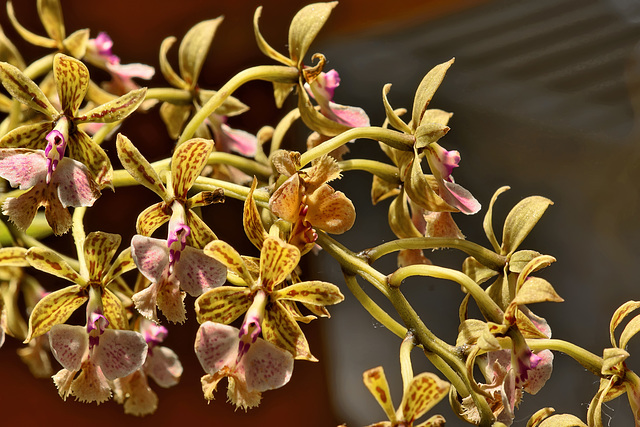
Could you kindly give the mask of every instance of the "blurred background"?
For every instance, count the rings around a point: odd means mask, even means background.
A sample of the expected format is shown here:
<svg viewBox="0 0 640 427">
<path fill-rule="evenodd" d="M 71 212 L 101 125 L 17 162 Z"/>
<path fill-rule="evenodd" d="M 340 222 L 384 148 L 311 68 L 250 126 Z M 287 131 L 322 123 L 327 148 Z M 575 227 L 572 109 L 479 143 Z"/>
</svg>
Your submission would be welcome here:
<svg viewBox="0 0 640 427">
<path fill-rule="evenodd" d="M 640 95 L 640 2 L 633 0 L 409 0 L 383 1 L 341 0 L 310 52 L 323 52 L 328 60 L 326 69 L 338 69 L 343 83 L 336 92 L 336 103 L 364 107 L 375 126 L 385 120 L 380 94 L 385 83 L 393 83 L 389 99 L 393 106 L 411 108 L 415 90 L 425 73 L 436 64 L 457 58 L 430 106 L 454 112 L 448 135 L 440 142 L 447 150 L 459 150 L 463 159 L 453 176 L 484 205 L 479 215 L 455 218 L 467 239 L 488 246 L 481 222 L 494 190 L 506 184 L 512 189 L 497 200 L 493 225 L 499 235 L 508 210 L 522 198 L 537 193 L 555 202 L 521 247 L 556 256 L 558 262 L 538 274 L 550 281 L 566 302 L 532 306 L 533 311 L 547 319 L 555 337 L 570 340 L 599 355 L 609 345 L 609 320 L 616 308 L 629 299 L 638 299 L 639 199 L 640 158 L 638 154 Z M 246 413 L 226 404 L 226 384 L 221 384 L 216 401 L 206 405 L 198 380 L 203 373 L 191 349 L 197 326 L 192 313 L 185 327 L 170 326 L 166 345 L 177 350 L 185 369 L 180 386 L 165 390 L 151 384 L 161 399 L 157 414 L 141 419 L 123 415 L 122 407 L 110 401 L 98 407 L 60 399 L 51 380 L 34 380 L 14 352 L 21 345 L 9 337 L 0 351 L 0 402 L 4 425 L 32 425 L 89 422 L 93 425 L 169 425 L 189 421 L 226 425 L 328 426 L 343 423 L 359 427 L 386 418 L 362 383 L 362 371 L 383 365 L 397 405 L 402 397 L 398 356 L 399 340 L 370 317 L 347 291 L 335 262 L 323 253 L 308 258 L 307 277 L 321 277 L 342 287 L 347 300 L 330 310 L 333 318 L 317 320 L 303 327 L 319 363 L 297 362 L 289 385 L 264 394 L 261 406 Z M 141 62 L 158 68 L 158 49 L 165 36 L 181 38 L 196 22 L 224 15 L 200 79 L 200 87 L 216 89 L 245 67 L 271 63 L 255 46 L 251 22 L 256 6 L 264 5 L 260 26 L 266 41 L 285 53 L 289 21 L 304 2 L 161 0 L 93 2 L 62 0 L 67 33 L 89 27 L 92 37 L 105 30 L 114 41 L 114 51 L 124 63 Z M 513 425 L 524 425 L 534 411 L 545 406 L 586 419 L 587 406 L 598 387 L 598 380 L 567 356 L 556 355 L 553 375 L 539 396 L 526 395 Z M 386 225 L 388 200 L 372 207 L 369 196 L 371 177 L 364 173 L 349 172 L 338 186 L 355 202 L 358 218 L 354 229 L 336 238 L 356 252 L 394 238 Z M 457 309 L 462 296 L 456 284 L 424 279 L 405 283 L 407 296 L 430 329 L 452 343 L 457 335 Z M 158 199 L 150 190 L 123 188 L 115 196 L 107 190 L 86 217 L 87 231 L 118 232 L 127 243 L 134 233 L 134 216 Z M 275 125 L 288 109 L 275 110 L 270 85 L 254 81 L 235 94 L 252 109 L 229 124 L 255 133 L 263 125 Z M 121 129 L 151 162 L 170 155 L 171 143 L 155 109 L 131 119 Z M 209 223 L 221 239 L 233 241 L 242 254 L 254 251 L 241 230 L 240 203 L 230 200 L 208 209 Z M 44 35 L 34 0 L 13 2 L 19 22 L 32 31 Z M 633 425 L 626 398 L 608 403 L 604 422 L 612 426 Z M 1 8 L 0 25 L 28 62 L 50 52 L 29 46 L 18 37 Z M 465 256 L 450 250 L 426 254 L 434 263 L 459 268 Z M 385 159 L 374 141 L 360 141 L 350 145 L 351 155 Z M 640 371 L 640 340 L 631 340 L 629 367 Z M 445 415 L 449 426 L 463 425 L 443 402 L 430 412 Z M 307 134 L 302 129 L 287 141 L 287 148 L 302 150 Z M 393 254 L 375 264 L 385 274 L 396 269 Z M 417 351 L 414 355 L 415 372 L 432 369 Z M 50 243 L 72 254 L 70 235 Z M 66 284 L 49 278 L 43 285 L 52 291 Z M 167 86 L 159 70 L 149 86 Z M 118 168 L 112 140 L 103 144 Z M 176 45 L 168 57 L 177 64 Z M 91 69 L 92 77 L 106 77 Z"/>
</svg>

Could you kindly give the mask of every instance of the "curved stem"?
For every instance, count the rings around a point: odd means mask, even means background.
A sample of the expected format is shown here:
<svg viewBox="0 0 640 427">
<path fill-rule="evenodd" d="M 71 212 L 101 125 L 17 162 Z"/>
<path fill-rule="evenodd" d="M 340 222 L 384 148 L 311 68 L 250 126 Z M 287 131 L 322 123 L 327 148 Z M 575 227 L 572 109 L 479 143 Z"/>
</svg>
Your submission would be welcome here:
<svg viewBox="0 0 640 427">
<path fill-rule="evenodd" d="M 411 358 L 411 351 L 415 345 L 414 337 L 412 332 L 408 331 L 406 335 L 401 344 L 399 355 L 400 360 L 401 374 L 403 382 L 403 388 L 404 392 L 406 392 L 414 376 Z"/>
<path fill-rule="evenodd" d="M 46 73 L 52 69 L 53 65 L 53 59 L 56 53 L 51 53 L 35 61 L 25 68 L 23 72 L 26 76 L 33 80 Z"/>
<path fill-rule="evenodd" d="M 244 201 L 248 196 L 250 189 L 247 187 L 221 180 L 201 176 L 197 178 L 192 188 L 199 191 L 205 190 L 212 191 L 222 187 L 225 195 L 238 200 Z M 257 190 L 253 192 L 253 196 L 259 206 L 264 207 L 268 207 L 269 199 L 269 194 L 265 191 Z"/>
<path fill-rule="evenodd" d="M 301 168 L 312 161 L 338 148 L 352 140 L 360 138 L 364 138 L 382 142 L 394 148 L 405 151 L 411 151 L 415 140 L 413 136 L 398 132 L 393 130 L 377 127 L 357 127 L 346 131 L 332 138 L 309 150 L 301 155 L 300 164 Z"/>
<path fill-rule="evenodd" d="M 284 137 L 286 133 L 294 122 L 300 118 L 300 112 L 298 108 L 295 108 L 284 116 L 277 125 L 274 130 L 271 142 L 270 150 L 270 154 L 280 149 L 281 144 Z"/>
<path fill-rule="evenodd" d="M 251 176 L 256 176 L 259 180 L 264 181 L 268 180 L 272 172 L 270 167 L 250 159 L 230 153 L 220 152 L 212 152 L 208 159 L 207 164 L 223 164 L 235 167 Z"/>
<path fill-rule="evenodd" d="M 482 264 L 494 270 L 501 270 L 506 263 L 507 257 L 496 253 L 477 244 L 463 239 L 458 239 L 434 237 L 417 237 L 415 238 L 407 238 L 390 241 L 364 251 L 360 254 L 367 257 L 372 262 L 387 254 L 405 249 L 430 249 L 453 248 L 458 249 L 473 257 Z"/>
<path fill-rule="evenodd" d="M 601 376 L 601 371 L 604 359 L 573 343 L 558 339 L 526 339 L 527 344 L 532 351 L 539 351 L 547 349 L 561 352 L 571 357 L 587 369 L 596 375 Z"/>
<path fill-rule="evenodd" d="M 192 102 L 193 98 L 191 92 L 182 89 L 170 88 L 148 88 L 144 99 L 152 99 L 179 105 L 188 105 Z"/>
<path fill-rule="evenodd" d="M 366 292 L 364 292 L 358 283 L 355 275 L 349 274 L 343 271 L 346 284 L 350 291 L 356 298 L 363 307 L 374 319 L 400 338 L 404 338 L 408 330 L 394 319 L 384 310 L 371 299 Z"/>
<path fill-rule="evenodd" d="M 399 185 L 401 184 L 398 168 L 392 165 L 372 160 L 362 159 L 352 159 L 338 162 L 339 166 L 342 171 L 359 170 L 366 171 L 386 181 L 395 182 Z"/>
<path fill-rule="evenodd" d="M 500 308 L 478 284 L 468 276 L 459 271 L 438 266 L 430 265 L 411 265 L 409 266 L 400 268 L 389 276 L 389 285 L 393 288 L 397 288 L 401 285 L 402 281 L 411 276 L 425 276 L 446 279 L 460 284 L 466 291 L 470 293 L 487 319 L 498 324 L 503 324 L 503 312 Z"/>
<path fill-rule="evenodd" d="M 275 82 L 281 82 L 294 84 L 298 82 L 299 72 L 297 68 L 293 67 L 272 65 L 274 66 L 257 66 L 242 71 L 233 77 L 209 99 L 187 124 L 176 145 L 179 145 L 192 137 L 197 129 L 209 115 L 213 113 L 234 91 L 247 82 L 254 80 L 265 80 Z"/>
</svg>

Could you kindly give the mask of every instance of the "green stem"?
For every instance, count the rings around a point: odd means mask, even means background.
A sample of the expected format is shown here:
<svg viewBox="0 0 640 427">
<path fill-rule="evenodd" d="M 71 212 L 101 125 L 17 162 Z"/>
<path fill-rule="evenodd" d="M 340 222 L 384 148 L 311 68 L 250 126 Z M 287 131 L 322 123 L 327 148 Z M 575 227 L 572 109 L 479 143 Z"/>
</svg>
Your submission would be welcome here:
<svg viewBox="0 0 640 427">
<path fill-rule="evenodd" d="M 435 354 L 428 351 L 424 351 L 425 355 L 435 368 L 443 374 L 456 390 L 462 398 L 468 397 L 470 395 L 468 387 L 468 381 L 463 381 L 459 375 L 454 371 L 450 365 L 446 363 L 443 359 Z"/>
<path fill-rule="evenodd" d="M 403 389 L 405 393 L 406 393 L 410 383 L 414 376 L 412 364 L 411 359 L 411 351 L 415 345 L 414 337 L 412 332 L 408 331 L 406 335 L 401 344 L 399 355 L 400 360 L 401 374 L 403 382 Z"/>
<path fill-rule="evenodd" d="M 286 133 L 294 122 L 300 118 L 300 112 L 298 108 L 295 108 L 286 115 L 278 124 L 275 128 L 274 131 L 271 142 L 270 150 L 270 154 L 280 149 L 281 144 L 284 137 Z"/>
<path fill-rule="evenodd" d="M 192 188 L 199 191 L 207 190 L 208 191 L 213 191 L 219 188 L 223 189 L 225 195 L 238 200 L 244 201 L 248 196 L 250 189 L 247 187 L 221 180 L 201 176 L 197 178 Z M 253 194 L 253 196 L 259 206 L 264 207 L 268 207 L 269 200 L 269 196 L 268 192 L 261 190 L 256 190 Z"/>
<path fill-rule="evenodd" d="M 346 131 L 326 141 L 302 154 L 300 161 L 301 168 L 312 161 L 325 155 L 354 139 L 364 138 L 382 142 L 394 148 L 405 151 L 411 151 L 415 140 L 413 136 L 392 130 L 378 127 L 357 127 Z"/>
<path fill-rule="evenodd" d="M 349 274 L 343 271 L 346 284 L 350 291 L 356 298 L 363 307 L 374 319 L 400 338 L 404 338 L 407 333 L 407 329 L 390 316 L 387 312 L 377 305 L 359 285 L 355 275 Z"/>
<path fill-rule="evenodd" d="M 253 80 L 265 80 L 275 82 L 291 83 L 294 84 L 298 82 L 299 72 L 297 68 L 293 67 L 272 65 L 274 66 L 257 66 L 242 71 L 233 77 L 209 99 L 187 124 L 176 145 L 178 145 L 193 137 L 197 129 L 209 115 L 213 113 L 231 94 L 241 86 L 246 83 Z"/>
<path fill-rule="evenodd" d="M 498 324 L 503 324 L 503 312 L 500 308 L 478 284 L 468 276 L 461 272 L 452 269 L 431 265 L 411 265 L 409 266 L 400 268 L 389 276 L 389 285 L 393 288 L 397 288 L 401 285 L 402 281 L 411 276 L 425 276 L 446 279 L 460 284 L 466 291 L 470 293 L 487 319 Z"/>
<path fill-rule="evenodd" d="M 561 352 L 571 357 L 587 369 L 596 375 L 601 376 L 601 371 L 604 359 L 592 353 L 573 343 L 558 339 L 526 339 L 527 344 L 532 351 L 539 351 L 547 349 L 549 350 Z"/>
<path fill-rule="evenodd" d="M 104 124 L 92 137 L 93 142 L 97 144 L 97 145 L 101 145 L 104 140 L 110 133 L 114 129 L 122 123 L 122 121 L 115 121 L 117 122 L 108 123 Z"/>
<path fill-rule="evenodd" d="M 34 80 L 40 76 L 48 72 L 52 69 L 53 65 L 53 60 L 56 53 L 51 53 L 35 61 L 28 66 L 23 72 L 26 76 L 32 80 Z"/>
<path fill-rule="evenodd" d="M 353 159 L 351 160 L 346 160 L 338 162 L 339 166 L 342 171 L 359 170 L 366 171 L 386 181 L 397 183 L 399 186 L 401 183 L 398 168 L 392 165 L 372 160 L 362 159 Z"/>
<path fill-rule="evenodd" d="M 178 105 L 190 105 L 193 99 L 192 93 L 186 90 L 173 88 L 148 88 L 146 94 L 145 99 L 152 99 Z"/>
<path fill-rule="evenodd" d="M 250 159 L 229 153 L 221 152 L 212 152 L 208 159 L 207 164 L 223 164 L 235 167 L 251 176 L 256 176 L 261 181 L 268 181 L 272 171 L 270 167 Z"/>
<path fill-rule="evenodd" d="M 501 270 L 506 263 L 507 257 L 496 253 L 477 244 L 463 239 L 458 239 L 435 237 L 418 237 L 416 238 L 408 238 L 395 240 L 387 242 L 373 248 L 363 251 L 362 254 L 372 262 L 387 254 L 405 249 L 430 249 L 453 248 L 458 249 L 472 256 L 482 264 L 487 267 L 495 270 Z"/>
</svg>

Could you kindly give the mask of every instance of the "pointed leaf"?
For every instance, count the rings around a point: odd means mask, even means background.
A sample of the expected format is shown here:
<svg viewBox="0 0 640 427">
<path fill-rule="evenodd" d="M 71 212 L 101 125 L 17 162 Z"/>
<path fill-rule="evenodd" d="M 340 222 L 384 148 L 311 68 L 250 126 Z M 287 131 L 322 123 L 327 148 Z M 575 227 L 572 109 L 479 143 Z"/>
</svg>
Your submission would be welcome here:
<svg viewBox="0 0 640 427">
<path fill-rule="evenodd" d="M 123 303 L 114 293 L 107 289 L 104 289 L 102 295 L 103 311 L 104 315 L 109 322 L 109 328 L 116 329 L 129 329 L 129 324 L 127 315 Z"/>
<path fill-rule="evenodd" d="M 209 243 L 204 249 L 205 254 L 212 257 L 220 262 L 243 279 L 247 286 L 251 287 L 254 285 L 254 281 L 245 262 L 240 255 L 232 246 L 225 242 L 220 240 L 216 240 Z"/>
<path fill-rule="evenodd" d="M 57 48 L 58 46 L 56 41 L 33 33 L 25 28 L 17 21 L 13 7 L 11 1 L 7 1 L 7 14 L 14 28 L 18 33 L 21 37 L 31 44 L 42 47 L 47 48 Z"/>
<path fill-rule="evenodd" d="M 298 108 L 301 114 L 301 118 L 307 127 L 325 136 L 333 137 L 347 130 L 351 129 L 351 127 L 330 119 L 322 114 L 312 105 L 306 90 L 298 90 Z"/>
<path fill-rule="evenodd" d="M 120 244 L 121 240 L 120 235 L 102 232 L 91 232 L 86 238 L 84 242 L 84 254 L 90 280 L 101 282 L 104 274 L 110 269 L 110 263 Z"/>
<path fill-rule="evenodd" d="M 30 265 L 26 258 L 27 249 L 20 247 L 8 247 L 4 248 L 0 248 L 0 266 L 22 267 Z"/>
<path fill-rule="evenodd" d="M 625 327 L 620 337 L 619 347 L 623 349 L 627 347 L 628 341 L 640 331 L 640 315 L 636 315 L 635 317 L 631 319 Z"/>
<path fill-rule="evenodd" d="M 486 235 L 495 251 L 500 252 L 500 245 L 497 240 L 494 232 L 492 219 L 493 211 L 493 207 L 499 195 L 511 188 L 507 186 L 503 186 L 496 191 L 492 197 L 488 208 L 483 221 L 483 227 Z"/>
<path fill-rule="evenodd" d="M 165 202 L 160 202 L 149 207 L 139 214 L 136 223 L 136 227 L 137 233 L 144 236 L 151 236 L 155 230 L 169 220 L 171 215 L 167 210 Z"/>
<path fill-rule="evenodd" d="M 161 72 L 166 80 L 173 86 L 180 89 L 189 90 L 191 89 L 187 83 L 174 71 L 169 62 L 167 58 L 167 53 L 171 47 L 176 41 L 175 37 L 171 36 L 164 39 L 160 47 L 160 54 L 159 58 L 160 68 Z"/>
<path fill-rule="evenodd" d="M 85 165 L 93 175 L 96 181 L 101 188 L 112 185 L 113 168 L 109 159 L 104 150 L 98 145 L 83 131 L 78 129 L 74 133 L 70 135 L 70 141 L 68 147 L 70 157 Z"/>
<path fill-rule="evenodd" d="M 447 395 L 449 391 L 449 384 L 442 380 L 432 373 L 422 373 L 413 378 L 403 396 L 401 407 L 405 422 L 411 423 L 423 415 Z"/>
<path fill-rule="evenodd" d="M 39 17 L 46 31 L 50 38 L 60 43 L 66 37 L 62 12 L 62 9 L 58 0 L 38 0 L 37 4 Z"/>
<path fill-rule="evenodd" d="M 148 347 L 142 334 L 132 331 L 107 329 L 100 336 L 100 342 L 93 354 L 94 358 L 94 363 L 99 366 L 105 377 L 109 380 L 126 377 L 141 367 L 146 357 Z"/>
<path fill-rule="evenodd" d="M 127 137 L 120 133 L 117 136 L 116 146 L 119 158 L 123 166 L 127 171 L 136 181 L 158 194 L 167 203 L 171 200 L 166 189 L 157 173 L 149 163 Z"/>
<path fill-rule="evenodd" d="M 180 45 L 179 52 L 179 66 L 181 75 L 190 88 L 195 88 L 198 78 L 205 60 L 216 31 L 224 17 L 219 17 L 214 19 L 203 21 L 193 26 L 184 37 Z"/>
<path fill-rule="evenodd" d="M 253 293 L 248 287 L 226 286 L 221 286 L 204 293 L 195 302 L 197 321 L 202 324 L 207 321 L 212 321 L 218 323 L 229 324 L 238 318 L 247 311 L 253 301 Z"/>
<path fill-rule="evenodd" d="M 26 258 L 31 266 L 47 273 L 76 283 L 83 286 L 86 284 L 86 280 L 81 277 L 62 257 L 52 250 L 38 247 L 31 247 L 26 254 Z"/>
<path fill-rule="evenodd" d="M 29 319 L 29 331 L 25 340 L 26 343 L 33 339 L 46 333 L 55 325 L 63 323 L 71 316 L 73 312 L 88 300 L 88 296 L 84 295 L 81 285 L 73 285 L 48 294 L 40 300 L 33 309 Z"/>
<path fill-rule="evenodd" d="M 560 302 L 564 301 L 555 291 L 550 283 L 544 279 L 536 277 L 529 277 L 523 284 L 512 303 L 518 305 L 524 305 L 548 301 L 555 302 Z"/>
<path fill-rule="evenodd" d="M 80 370 L 83 358 L 89 347 L 89 336 L 84 327 L 80 326 L 75 326 L 63 324 L 59 324 L 52 327 L 49 336 L 49 341 L 52 352 L 57 361 L 66 369 L 73 372 Z"/>
<path fill-rule="evenodd" d="M 539 196 L 532 196 L 524 199 L 517 204 L 510 212 L 505 220 L 503 232 L 502 254 L 509 254 L 516 250 L 537 223 L 547 209 L 553 202 L 546 198 Z"/>
<path fill-rule="evenodd" d="M 615 336 L 615 330 L 626 317 L 632 312 L 639 308 L 640 308 L 640 301 L 628 301 L 619 307 L 614 313 L 611 319 L 610 326 L 610 335 L 612 346 L 617 347 Z"/>
<path fill-rule="evenodd" d="M 318 306 L 334 305 L 344 300 L 344 296 L 341 293 L 338 287 L 330 283 L 318 281 L 308 281 L 297 283 L 278 290 L 271 293 L 271 300 L 287 300 L 296 301 L 307 304 Z"/>
<path fill-rule="evenodd" d="M 141 88 L 130 91 L 126 94 L 95 108 L 74 119 L 75 123 L 113 123 L 124 119 L 135 111 L 145 99 L 147 88 Z"/>
<path fill-rule="evenodd" d="M 261 249 L 264 241 L 268 236 L 268 234 L 264 228 L 253 194 L 257 186 L 257 179 L 254 177 L 251 187 L 244 204 L 243 213 L 243 224 L 246 235 L 256 248 Z"/>
<path fill-rule="evenodd" d="M 378 367 L 367 370 L 363 374 L 363 381 L 365 385 L 376 399 L 386 414 L 390 421 L 395 422 L 396 418 L 388 384 L 384 371 L 382 367 Z"/>
<path fill-rule="evenodd" d="M 297 64 L 293 61 L 280 53 L 271 47 L 264 39 L 259 30 L 258 22 L 261 15 L 262 10 L 262 6 L 260 6 L 255 10 L 253 21 L 254 33 L 256 40 L 258 46 L 262 53 L 272 59 L 285 65 L 294 66 Z"/>
<path fill-rule="evenodd" d="M 185 142 L 177 147 L 172 157 L 172 164 L 171 168 L 174 193 L 175 197 L 181 200 L 186 200 L 187 193 L 206 164 L 214 145 L 212 141 L 199 138 L 195 138 Z"/>
<path fill-rule="evenodd" d="M 0 62 L 0 77 L 3 85 L 12 96 L 19 101 L 27 106 L 40 112 L 51 118 L 57 117 L 58 112 L 41 90 L 32 80 L 22 73 L 19 69 L 9 63 Z"/>
<path fill-rule="evenodd" d="M 264 242 L 261 253 L 260 260 L 260 284 L 267 292 L 271 292 L 275 286 L 284 281 L 287 277 L 296 267 L 300 259 L 300 251 L 294 246 L 269 236 Z"/>
<path fill-rule="evenodd" d="M 421 125 L 422 118 L 434 94 L 442 82 L 447 71 L 454 61 L 453 58 L 447 62 L 438 65 L 428 72 L 421 82 L 416 92 L 413 105 L 411 127 L 415 131 L 419 125 Z"/>
<path fill-rule="evenodd" d="M 339 2 L 331 2 L 329 3 L 317 3 L 308 5 L 302 8 L 293 18 L 289 30 L 288 44 L 291 59 L 300 68 L 302 62 L 311 44 L 327 20 L 332 10 Z"/>
<path fill-rule="evenodd" d="M 412 222 L 407 203 L 405 199 L 404 188 L 402 188 L 400 193 L 395 198 L 390 205 L 388 213 L 388 221 L 391 229 L 397 237 L 401 238 L 424 237 L 424 236 L 416 227 L 413 222 Z"/>
<path fill-rule="evenodd" d="M 82 62 L 58 52 L 54 58 L 53 66 L 54 76 L 58 93 L 64 114 L 74 118 L 86 94 L 89 83 L 89 73 L 87 68 Z"/>
<path fill-rule="evenodd" d="M 387 83 L 383 88 L 383 102 L 387 119 L 390 125 L 396 129 L 407 134 L 412 134 L 413 132 L 411 128 L 405 123 L 401 120 L 397 114 L 393 109 L 390 104 L 387 97 L 392 85 Z"/>
<path fill-rule="evenodd" d="M 203 249 L 210 242 L 217 239 L 217 237 L 207 224 L 191 210 L 186 211 L 187 224 L 190 228 L 191 232 L 187 239 L 187 244 L 199 249 Z"/>
</svg>

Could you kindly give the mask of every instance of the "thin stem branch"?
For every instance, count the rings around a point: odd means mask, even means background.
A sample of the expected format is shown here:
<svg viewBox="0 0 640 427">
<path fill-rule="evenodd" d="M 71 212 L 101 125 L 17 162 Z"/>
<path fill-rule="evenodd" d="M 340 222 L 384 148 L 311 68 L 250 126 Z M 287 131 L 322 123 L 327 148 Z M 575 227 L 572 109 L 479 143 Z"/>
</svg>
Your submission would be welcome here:
<svg viewBox="0 0 640 427">
<path fill-rule="evenodd" d="M 398 168 L 392 165 L 372 160 L 362 159 L 352 159 L 338 162 L 339 166 L 342 171 L 359 170 L 365 171 L 377 176 L 385 181 L 396 182 L 400 185 L 401 183 Z"/>
</svg>

